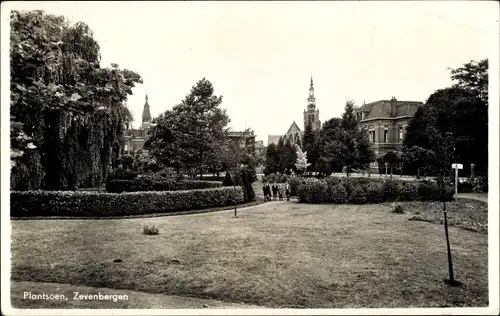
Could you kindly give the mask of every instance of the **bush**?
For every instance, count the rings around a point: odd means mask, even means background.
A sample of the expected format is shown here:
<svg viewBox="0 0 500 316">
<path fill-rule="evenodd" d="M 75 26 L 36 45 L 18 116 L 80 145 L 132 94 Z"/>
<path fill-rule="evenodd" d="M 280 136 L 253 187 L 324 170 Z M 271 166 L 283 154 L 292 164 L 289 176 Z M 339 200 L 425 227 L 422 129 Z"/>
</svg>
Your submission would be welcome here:
<svg viewBox="0 0 500 316">
<path fill-rule="evenodd" d="M 397 204 L 393 207 L 392 212 L 398 214 L 402 214 L 404 213 L 404 209 L 401 204 Z"/>
<path fill-rule="evenodd" d="M 299 177 L 295 176 L 291 176 L 288 180 L 288 182 L 290 186 L 291 193 L 289 194 L 292 196 L 297 196 L 299 186 L 305 181 Z"/>
<path fill-rule="evenodd" d="M 101 217 L 136 215 L 159 213 L 166 213 L 187 210 L 191 210 L 230 205 L 243 202 L 243 192 L 241 188 L 222 188 L 217 188 L 183 191 L 171 191 L 131 192 L 122 194 L 75 191 L 11 191 L 11 216 L 18 217 L 48 216 Z"/>
<path fill-rule="evenodd" d="M 329 201 L 340 204 L 347 203 L 348 201 L 348 194 L 346 188 L 345 190 L 345 186 L 341 184 L 338 184 L 333 186 L 330 192 L 330 195 L 328 199 Z"/>
<path fill-rule="evenodd" d="M 417 189 L 418 191 L 419 200 L 424 201 L 435 201 L 439 200 L 439 189 L 437 184 L 438 183 L 425 180 L 424 181 L 420 181 Z"/>
<path fill-rule="evenodd" d="M 345 179 L 347 178 L 327 178 L 326 180 L 308 179 L 299 185 L 298 193 L 300 202 L 305 203 L 321 203 L 325 202 L 342 203 L 350 202 L 355 204 L 372 203 L 370 204 L 381 203 L 391 201 L 439 201 L 440 197 L 439 188 L 435 182 L 425 181 L 418 182 L 414 181 L 388 180 L 357 178 Z M 447 186 L 445 190 L 445 198 L 448 202 L 453 199 L 453 187 Z M 325 198 L 324 194 L 328 195 Z"/>
<path fill-rule="evenodd" d="M 480 176 L 482 177 L 477 177 L 474 179 L 473 188 L 473 192 L 476 193 L 484 193 L 488 192 L 488 177 L 486 176 Z"/>
<path fill-rule="evenodd" d="M 384 194 L 382 194 L 383 190 L 382 184 L 379 180 L 378 182 L 373 181 L 368 184 L 365 187 L 366 203 L 374 204 L 386 202 Z"/>
<path fill-rule="evenodd" d="M 149 224 L 143 225 L 141 224 L 142 229 L 143 233 L 143 234 L 148 235 L 158 235 L 159 233 L 159 227 L 155 225 L 147 225 Z"/>
<path fill-rule="evenodd" d="M 395 201 L 399 200 L 401 192 L 401 186 L 399 182 L 394 180 L 390 180 L 388 179 L 383 182 L 382 186 L 382 190 L 384 197 L 383 199 L 386 201 Z"/>
<path fill-rule="evenodd" d="M 328 201 L 329 194 L 326 183 L 324 181 L 315 179 L 308 179 L 299 187 L 298 194 L 298 198 L 301 203 L 322 203 Z"/>
<path fill-rule="evenodd" d="M 150 191 L 171 191 L 188 190 L 203 189 L 221 187 L 223 183 L 212 181 L 188 180 L 178 181 L 172 178 L 161 178 L 142 177 L 131 180 L 111 180 L 106 183 L 106 191 L 110 193 L 135 192 Z"/>
<path fill-rule="evenodd" d="M 414 201 L 418 200 L 419 196 L 418 191 L 418 185 L 415 183 L 408 181 L 401 181 L 399 201 Z"/>
</svg>

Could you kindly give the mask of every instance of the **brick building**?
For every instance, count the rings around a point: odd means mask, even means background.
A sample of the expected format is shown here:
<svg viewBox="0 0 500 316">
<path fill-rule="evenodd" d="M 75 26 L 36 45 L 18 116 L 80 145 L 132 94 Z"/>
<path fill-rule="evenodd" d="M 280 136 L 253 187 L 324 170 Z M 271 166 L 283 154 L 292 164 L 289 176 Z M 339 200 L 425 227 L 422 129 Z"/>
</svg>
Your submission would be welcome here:
<svg viewBox="0 0 500 316">
<path fill-rule="evenodd" d="M 366 127 L 369 134 L 369 138 L 376 156 L 384 155 L 387 151 L 394 150 L 401 150 L 403 140 L 410 120 L 415 114 L 417 109 L 424 104 L 419 101 L 400 101 L 393 97 L 389 100 L 382 100 L 365 104 L 355 109 L 356 115 L 361 125 Z M 375 162 L 370 165 L 375 169 L 377 168 L 377 163 Z"/>
</svg>

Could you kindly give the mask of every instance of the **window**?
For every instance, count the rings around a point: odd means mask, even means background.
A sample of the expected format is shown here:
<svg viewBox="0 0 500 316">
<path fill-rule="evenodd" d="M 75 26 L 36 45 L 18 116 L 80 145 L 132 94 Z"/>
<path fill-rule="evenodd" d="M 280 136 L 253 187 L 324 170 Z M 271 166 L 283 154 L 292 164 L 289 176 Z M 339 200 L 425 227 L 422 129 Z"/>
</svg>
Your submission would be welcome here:
<svg viewBox="0 0 500 316">
<path fill-rule="evenodd" d="M 370 133 L 369 134 L 371 143 L 375 143 L 375 131 L 373 130 L 368 132 Z"/>
<path fill-rule="evenodd" d="M 400 124 L 399 129 L 399 142 L 402 142 L 403 140 L 403 128 Z"/>
<path fill-rule="evenodd" d="M 385 128 L 384 133 L 384 143 L 387 143 L 388 141 L 388 130 L 389 129 Z"/>
</svg>

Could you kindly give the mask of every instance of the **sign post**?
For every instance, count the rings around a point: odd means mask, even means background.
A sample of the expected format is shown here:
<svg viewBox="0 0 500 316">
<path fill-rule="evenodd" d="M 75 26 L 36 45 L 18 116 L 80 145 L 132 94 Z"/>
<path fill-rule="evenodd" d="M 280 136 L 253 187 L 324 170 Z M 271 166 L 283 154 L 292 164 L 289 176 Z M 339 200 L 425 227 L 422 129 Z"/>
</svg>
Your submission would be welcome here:
<svg viewBox="0 0 500 316">
<path fill-rule="evenodd" d="M 449 285 L 452 286 L 460 286 L 461 284 L 462 283 L 454 279 L 453 268 L 451 249 L 449 239 L 448 225 L 447 218 L 446 204 L 443 199 L 443 204 L 444 222 L 446 239 L 447 247 L 448 258 L 449 270 L 449 279 L 445 279 L 444 282 Z M 452 168 L 456 169 L 455 170 L 455 199 L 457 198 L 458 178 L 458 170 L 463 168 L 463 164 L 452 164 Z"/>
<path fill-rule="evenodd" d="M 463 169 L 463 165 L 462 164 L 454 163 L 453 165 L 452 163 L 452 168 L 455 169 L 455 200 L 457 199 L 458 191 L 458 171 L 459 169 Z"/>
</svg>

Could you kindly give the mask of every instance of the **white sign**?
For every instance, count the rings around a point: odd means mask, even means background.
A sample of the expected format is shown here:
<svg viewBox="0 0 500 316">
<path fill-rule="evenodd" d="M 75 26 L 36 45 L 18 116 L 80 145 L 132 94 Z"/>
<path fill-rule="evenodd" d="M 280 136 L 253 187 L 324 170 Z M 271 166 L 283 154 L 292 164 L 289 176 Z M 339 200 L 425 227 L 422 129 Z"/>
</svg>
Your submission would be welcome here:
<svg viewBox="0 0 500 316">
<path fill-rule="evenodd" d="M 455 169 L 463 169 L 463 164 L 459 164 L 455 163 L 457 164 L 452 164 L 452 168 Z"/>
</svg>

